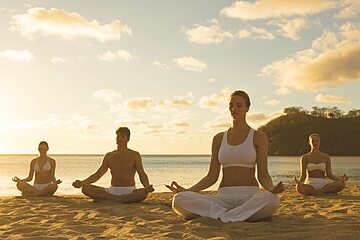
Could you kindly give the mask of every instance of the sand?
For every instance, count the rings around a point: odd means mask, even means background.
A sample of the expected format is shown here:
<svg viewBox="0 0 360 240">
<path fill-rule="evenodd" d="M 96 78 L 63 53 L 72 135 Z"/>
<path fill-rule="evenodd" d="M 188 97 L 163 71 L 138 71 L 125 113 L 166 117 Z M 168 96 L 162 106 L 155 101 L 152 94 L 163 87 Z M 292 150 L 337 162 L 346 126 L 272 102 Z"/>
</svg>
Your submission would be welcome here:
<svg viewBox="0 0 360 240">
<path fill-rule="evenodd" d="M 227 239 L 344 239 L 360 239 L 360 185 L 349 185 L 344 191 L 337 195 L 318 196 L 314 197 L 302 196 L 290 189 L 279 195 L 281 200 L 280 208 L 272 218 L 265 221 L 254 223 L 245 222 L 225 223 L 209 218 L 202 217 L 189 221 L 185 221 L 174 213 L 171 208 L 172 193 L 151 193 L 144 203 L 130 204 L 121 204 L 109 201 L 95 202 L 83 196 L 58 196 L 47 198 L 0 197 L 0 239 L 210 239 L 214 240 Z"/>
</svg>

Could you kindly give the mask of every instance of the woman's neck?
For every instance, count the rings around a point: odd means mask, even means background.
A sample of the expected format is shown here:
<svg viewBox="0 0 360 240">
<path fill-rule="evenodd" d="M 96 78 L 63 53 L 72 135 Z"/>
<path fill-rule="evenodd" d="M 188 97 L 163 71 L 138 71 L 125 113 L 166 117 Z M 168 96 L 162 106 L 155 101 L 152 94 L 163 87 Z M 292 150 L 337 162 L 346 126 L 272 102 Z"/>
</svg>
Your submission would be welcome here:
<svg viewBox="0 0 360 240">
<path fill-rule="evenodd" d="M 247 130 L 249 129 L 249 125 L 246 123 L 245 119 L 235 119 L 237 120 L 233 120 L 232 130 L 233 129 L 235 131 L 242 131 Z"/>
<path fill-rule="evenodd" d="M 316 154 L 320 153 L 320 150 L 317 148 L 312 148 L 311 151 L 311 153 Z"/>
</svg>

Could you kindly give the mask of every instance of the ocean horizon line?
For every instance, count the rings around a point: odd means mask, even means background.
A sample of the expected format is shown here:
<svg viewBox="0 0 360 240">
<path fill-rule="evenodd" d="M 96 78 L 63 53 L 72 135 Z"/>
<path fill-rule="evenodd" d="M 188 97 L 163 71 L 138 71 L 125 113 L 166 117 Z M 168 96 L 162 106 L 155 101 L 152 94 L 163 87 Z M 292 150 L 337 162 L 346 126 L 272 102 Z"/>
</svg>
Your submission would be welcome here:
<svg viewBox="0 0 360 240">
<path fill-rule="evenodd" d="M 87 154 L 83 153 L 78 153 L 74 154 L 68 153 L 63 154 L 61 153 L 55 153 L 53 154 L 48 154 L 48 156 L 103 156 L 107 153 L 91 153 Z M 210 154 L 163 154 L 159 153 L 161 154 L 141 154 L 141 156 L 183 156 L 195 156 L 200 157 L 202 156 L 207 157 L 212 155 Z M 39 155 L 38 153 L 0 153 L 0 156 L 30 156 Z"/>
</svg>

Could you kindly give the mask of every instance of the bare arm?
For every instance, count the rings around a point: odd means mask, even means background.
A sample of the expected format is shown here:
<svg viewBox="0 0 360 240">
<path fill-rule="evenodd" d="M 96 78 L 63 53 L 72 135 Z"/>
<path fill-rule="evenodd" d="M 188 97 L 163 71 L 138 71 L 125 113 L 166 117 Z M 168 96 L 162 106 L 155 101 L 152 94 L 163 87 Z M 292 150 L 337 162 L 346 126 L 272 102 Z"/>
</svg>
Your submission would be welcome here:
<svg viewBox="0 0 360 240">
<path fill-rule="evenodd" d="M 299 182 L 303 183 L 305 181 L 306 177 L 306 160 L 304 156 L 302 156 L 300 160 L 301 175 L 299 181 Z"/>
<path fill-rule="evenodd" d="M 331 165 L 331 161 L 329 156 L 327 154 L 326 159 L 327 157 L 326 162 L 326 174 L 328 178 L 335 181 L 339 179 L 338 178 L 332 174 Z"/>
<path fill-rule="evenodd" d="M 218 134 L 213 138 L 212 147 L 212 155 L 209 170 L 207 175 L 196 184 L 186 190 L 197 192 L 198 192 L 207 188 L 215 184 L 218 179 L 220 171 L 221 166 L 219 161 L 218 158 L 218 154 L 220 147 L 222 138 L 222 134 Z"/>
<path fill-rule="evenodd" d="M 56 183 L 55 173 L 56 165 L 56 161 L 53 159 L 49 160 L 51 161 L 51 174 L 50 172 L 51 176 L 51 182 Z"/>
<path fill-rule="evenodd" d="M 108 168 L 108 162 L 109 154 L 110 153 L 106 154 L 101 165 L 97 171 L 84 180 L 81 181 L 83 186 L 85 184 L 90 184 L 95 182 L 97 181 L 107 172 Z"/>
<path fill-rule="evenodd" d="M 149 185 L 149 180 L 147 175 L 144 170 L 142 162 L 141 155 L 139 153 L 135 153 L 137 154 L 135 161 L 135 168 L 139 176 L 140 181 L 146 190 L 153 190 L 150 184 Z"/>
<path fill-rule="evenodd" d="M 25 179 L 20 179 L 20 181 L 24 181 L 27 182 L 32 181 L 34 173 L 34 168 L 36 160 L 37 159 L 33 159 L 30 164 L 30 167 L 28 177 L 24 178 Z"/>
<path fill-rule="evenodd" d="M 257 165 L 258 179 L 260 183 L 266 190 L 271 191 L 274 189 L 273 181 L 272 180 L 269 174 L 268 169 L 267 163 L 268 159 L 268 142 L 266 134 L 257 131 L 256 134 L 256 140 L 255 145 L 256 143 L 257 161 Z"/>
</svg>

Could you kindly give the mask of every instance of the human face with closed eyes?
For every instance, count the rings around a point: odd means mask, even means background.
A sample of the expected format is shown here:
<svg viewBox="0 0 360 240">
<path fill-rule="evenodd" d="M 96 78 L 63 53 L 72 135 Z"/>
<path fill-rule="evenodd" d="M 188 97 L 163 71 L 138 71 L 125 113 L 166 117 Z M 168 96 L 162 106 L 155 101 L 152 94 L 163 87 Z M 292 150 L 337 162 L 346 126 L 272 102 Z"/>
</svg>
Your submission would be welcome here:
<svg viewBox="0 0 360 240">
<path fill-rule="evenodd" d="M 316 150 L 318 150 L 320 146 L 320 138 L 318 134 L 312 134 L 309 138 L 309 144 L 311 147 L 311 149 Z"/>
<path fill-rule="evenodd" d="M 248 113 L 249 107 L 250 106 L 246 106 L 246 102 L 244 98 L 241 96 L 233 96 L 230 98 L 229 105 L 229 110 L 233 119 L 233 120 L 244 119 L 245 119 L 247 111 Z"/>
</svg>

